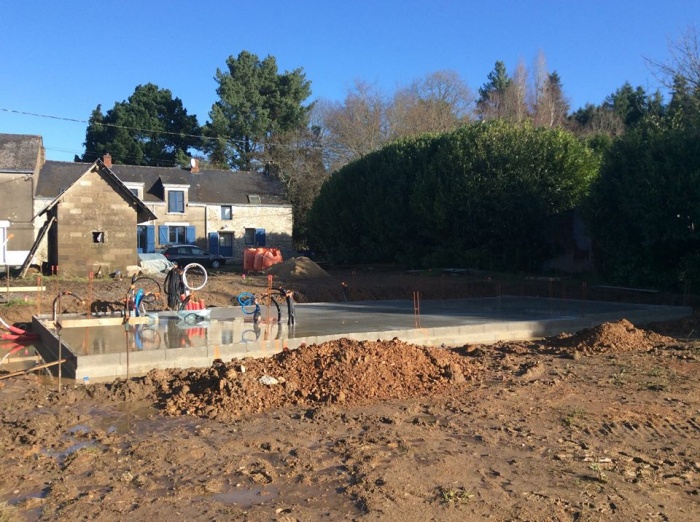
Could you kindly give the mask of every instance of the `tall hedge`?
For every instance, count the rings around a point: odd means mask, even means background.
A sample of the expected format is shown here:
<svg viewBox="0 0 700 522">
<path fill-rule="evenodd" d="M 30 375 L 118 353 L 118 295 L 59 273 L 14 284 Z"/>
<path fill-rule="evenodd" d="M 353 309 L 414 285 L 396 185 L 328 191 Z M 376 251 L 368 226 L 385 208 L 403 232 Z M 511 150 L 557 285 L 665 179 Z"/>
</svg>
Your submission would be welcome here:
<svg viewBox="0 0 700 522">
<path fill-rule="evenodd" d="M 585 194 L 599 166 L 594 154 L 573 136 L 565 131 L 520 126 L 494 121 L 487 123 L 474 123 L 450 134 L 430 135 L 395 143 L 341 169 L 326 182 L 310 213 L 309 224 L 312 242 L 335 262 L 401 262 L 407 265 L 430 267 L 446 266 L 517 270 L 535 269 L 553 253 L 552 228 L 558 215 L 575 207 Z"/>
<path fill-rule="evenodd" d="M 609 280 L 625 284 L 700 289 L 700 124 L 689 122 L 679 124 L 671 120 L 665 121 L 649 120 L 619 138 L 608 152 L 598 180 L 593 185 L 587 213 L 594 242 L 594 252 L 601 272 Z"/>
</svg>

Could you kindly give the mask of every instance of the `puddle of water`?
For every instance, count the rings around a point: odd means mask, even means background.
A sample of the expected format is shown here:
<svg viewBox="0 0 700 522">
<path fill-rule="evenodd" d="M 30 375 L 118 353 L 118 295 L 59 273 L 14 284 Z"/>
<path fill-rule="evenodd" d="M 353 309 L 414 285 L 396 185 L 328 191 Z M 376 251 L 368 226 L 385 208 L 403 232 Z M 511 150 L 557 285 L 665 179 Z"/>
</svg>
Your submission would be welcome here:
<svg viewBox="0 0 700 522">
<path fill-rule="evenodd" d="M 263 487 L 241 488 L 213 495 L 211 498 L 225 504 L 234 504 L 242 508 L 250 508 L 257 504 L 261 504 L 279 497 L 280 491 L 275 487 L 265 486 Z"/>
<path fill-rule="evenodd" d="M 216 345 L 225 346 L 236 344 L 253 342 L 265 339 L 269 340 L 282 338 L 283 328 L 279 323 L 272 324 L 254 325 L 238 318 L 232 318 L 227 320 L 211 319 L 191 324 L 176 317 L 160 317 L 156 324 L 145 324 L 84 326 L 64 328 L 58 332 L 49 328 L 76 356 L 111 354 L 130 352 L 173 349 L 178 348 L 204 347 Z"/>
<path fill-rule="evenodd" d="M 33 343 L 10 341 L 12 340 L 2 340 L 0 343 L 0 369 L 6 371 L 11 372 L 25 370 L 34 366 L 38 363 L 42 362 L 42 359 Z"/>
<path fill-rule="evenodd" d="M 16 506 L 29 501 L 36 500 L 40 500 L 44 499 L 48 496 L 50 489 L 49 487 L 38 490 L 33 490 L 27 491 L 17 496 L 9 498 L 6 501 L 9 506 Z"/>
<path fill-rule="evenodd" d="M 51 451 L 45 450 L 45 454 L 50 457 L 56 459 L 58 465 L 62 467 L 65 463 L 67 458 L 79 451 L 83 449 L 92 447 L 96 448 L 98 444 L 94 441 L 88 440 L 90 441 L 83 441 L 77 442 L 64 450 L 60 451 Z"/>
</svg>

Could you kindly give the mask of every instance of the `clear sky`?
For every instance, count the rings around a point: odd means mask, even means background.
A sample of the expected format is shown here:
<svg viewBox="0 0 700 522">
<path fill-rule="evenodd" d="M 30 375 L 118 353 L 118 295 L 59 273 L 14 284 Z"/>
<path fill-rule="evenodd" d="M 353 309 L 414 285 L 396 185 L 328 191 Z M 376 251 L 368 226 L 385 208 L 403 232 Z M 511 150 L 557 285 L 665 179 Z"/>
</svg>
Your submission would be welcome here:
<svg viewBox="0 0 700 522">
<path fill-rule="evenodd" d="M 280 72 L 302 68 L 311 82 L 312 98 L 342 101 L 356 79 L 376 85 L 387 95 L 430 73 L 443 70 L 455 70 L 475 93 L 486 81 L 497 60 L 503 61 L 511 74 L 521 60 L 530 71 L 539 52 L 545 56 L 548 70 L 558 72 L 573 110 L 590 103 L 598 104 L 627 82 L 651 92 L 661 87 L 644 58 L 665 62 L 669 56 L 669 42 L 677 41 L 693 26 L 700 31 L 700 0 L 389 0 L 215 0 L 6 0 L 0 12 L 0 133 L 43 135 L 48 159 L 68 161 L 82 154 L 87 120 L 98 103 L 105 112 L 129 97 L 137 86 L 151 82 L 170 91 L 201 124 L 206 123 L 211 106 L 216 100 L 215 70 L 225 68 L 226 59 L 246 50 L 261 57 L 275 56 Z"/>
</svg>

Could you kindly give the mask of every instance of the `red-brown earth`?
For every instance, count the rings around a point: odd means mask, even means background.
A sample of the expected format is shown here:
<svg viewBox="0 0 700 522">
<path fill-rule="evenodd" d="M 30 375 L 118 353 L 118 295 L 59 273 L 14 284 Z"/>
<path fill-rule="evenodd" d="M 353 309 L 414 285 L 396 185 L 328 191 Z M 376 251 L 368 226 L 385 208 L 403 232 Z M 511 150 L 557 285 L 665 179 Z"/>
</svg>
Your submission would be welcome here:
<svg viewBox="0 0 700 522">
<path fill-rule="evenodd" d="M 0 479 L 1 520 L 398 520 L 700 520 L 700 344 L 695 339 L 698 323 L 695 315 L 680 321 L 638 326 L 625 320 L 545 339 L 440 348 L 415 346 L 396 340 L 384 342 L 341 340 L 280 353 L 270 358 L 214 362 L 209 368 L 155 370 L 142 377 L 87 385 L 61 384 L 42 375 L 29 374 L 0 381 L 0 439 L 6 460 Z M 276 280 L 295 290 L 301 302 L 343 300 L 341 283 L 346 282 L 348 299 L 410 298 L 415 290 L 428 299 L 510 294 L 693 304 L 690 297 L 591 287 L 572 280 L 500 280 L 481 273 L 403 273 L 359 270 L 317 274 L 276 273 Z M 72 281 L 47 279 L 42 301 L 14 299 L 0 307 L 0 317 L 15 323 L 25 323 L 37 309 L 49 310 L 56 292 L 68 291 L 106 302 L 120 302 L 130 283 L 116 280 Z M 224 306 L 241 291 L 263 292 L 268 278 L 229 272 L 212 273 L 201 295 L 209 305 Z"/>
</svg>

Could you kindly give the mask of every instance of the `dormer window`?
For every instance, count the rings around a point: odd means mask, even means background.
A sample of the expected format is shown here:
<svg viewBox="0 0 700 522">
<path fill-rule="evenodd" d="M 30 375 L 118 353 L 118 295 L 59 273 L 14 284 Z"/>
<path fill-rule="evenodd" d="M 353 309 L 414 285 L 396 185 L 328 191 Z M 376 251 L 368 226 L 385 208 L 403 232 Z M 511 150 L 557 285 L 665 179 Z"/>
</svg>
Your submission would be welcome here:
<svg viewBox="0 0 700 522">
<path fill-rule="evenodd" d="M 182 190 L 169 190 L 167 198 L 168 209 L 168 213 L 185 213 L 185 192 Z"/>
<path fill-rule="evenodd" d="M 247 196 L 248 198 L 249 203 L 254 204 L 260 204 L 261 202 L 261 197 L 258 195 L 250 194 Z"/>
<path fill-rule="evenodd" d="M 134 183 L 124 182 L 125 185 L 133 195 L 140 199 L 142 199 L 143 189 L 143 183 Z"/>
</svg>

